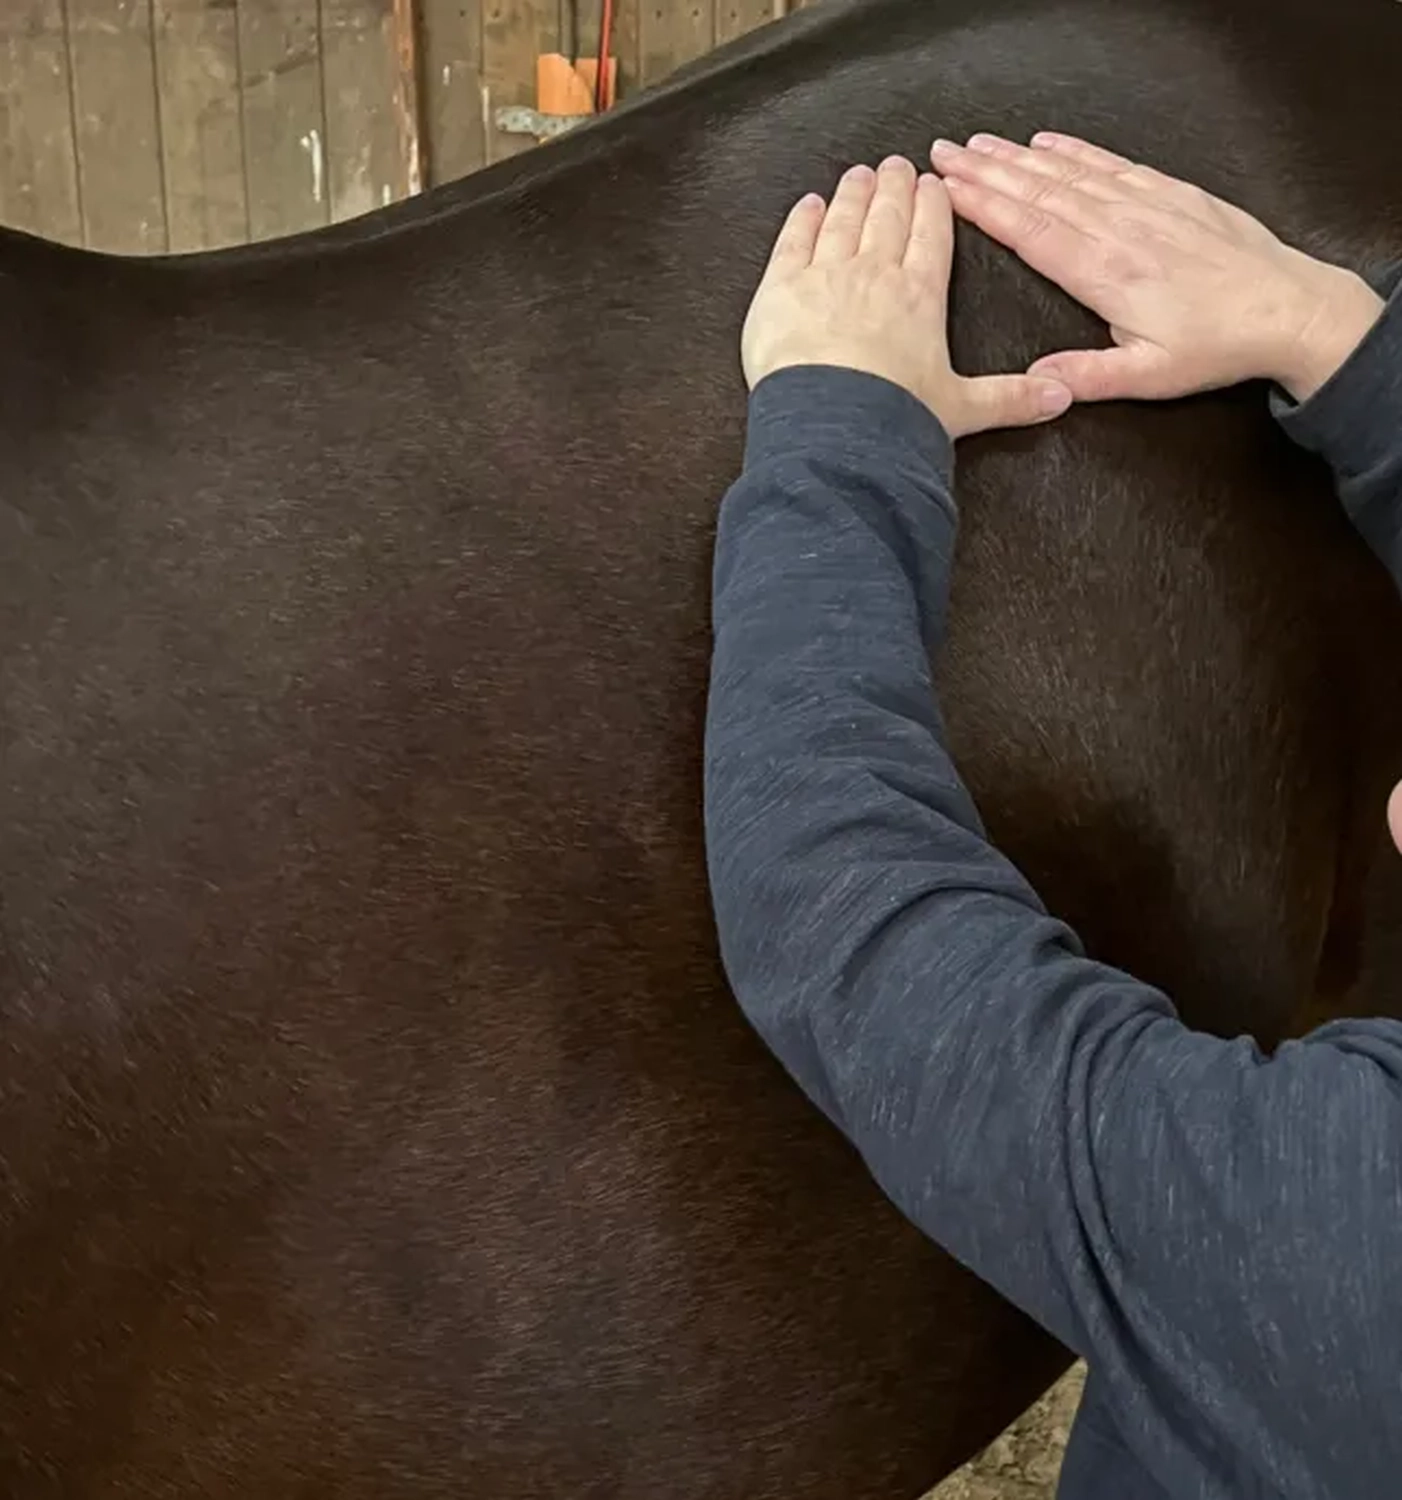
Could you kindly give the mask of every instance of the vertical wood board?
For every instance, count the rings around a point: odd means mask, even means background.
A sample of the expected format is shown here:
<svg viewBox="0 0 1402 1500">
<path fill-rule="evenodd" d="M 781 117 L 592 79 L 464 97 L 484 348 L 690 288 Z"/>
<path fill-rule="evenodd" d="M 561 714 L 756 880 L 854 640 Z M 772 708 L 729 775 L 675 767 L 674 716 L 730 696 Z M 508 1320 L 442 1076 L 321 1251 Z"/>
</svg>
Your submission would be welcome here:
<svg viewBox="0 0 1402 1500">
<path fill-rule="evenodd" d="M 83 234 L 78 188 L 67 40 L 60 0 L 7 0 L 0 12 L 0 223 L 73 244 L 82 244 Z"/>
<path fill-rule="evenodd" d="M 471 0 L 418 0 L 421 51 L 420 59 L 429 184 L 437 185 L 462 177 L 486 164 L 486 131 L 482 87 L 482 16 L 480 6 Z"/>
<path fill-rule="evenodd" d="M 715 44 L 719 45 L 743 35 L 775 19 L 774 0 L 715 0 Z"/>
<path fill-rule="evenodd" d="M 227 0 L 154 0 L 154 43 L 170 249 L 174 251 L 194 251 L 242 242 L 248 238 L 248 215 L 241 120 L 237 14 Z"/>
<path fill-rule="evenodd" d="M 66 0 L 74 107 L 77 165 L 86 243 L 101 249 L 129 253 L 163 252 L 168 244 L 156 89 L 150 0 Z"/>
<path fill-rule="evenodd" d="M 329 222 L 330 205 L 317 0 L 238 0 L 239 43 L 244 151 L 246 166 L 250 233 L 256 240 L 312 229 Z"/>
<path fill-rule="evenodd" d="M 641 0 L 641 82 L 643 86 L 656 85 L 677 68 L 701 56 L 714 46 L 716 21 L 715 0 Z"/>
<path fill-rule="evenodd" d="M 393 10 L 388 0 L 321 0 L 321 47 L 325 95 L 327 180 L 331 219 L 338 221 L 355 217 L 408 196 L 410 174 L 403 153 L 401 122 L 396 104 L 398 61 Z"/>
</svg>

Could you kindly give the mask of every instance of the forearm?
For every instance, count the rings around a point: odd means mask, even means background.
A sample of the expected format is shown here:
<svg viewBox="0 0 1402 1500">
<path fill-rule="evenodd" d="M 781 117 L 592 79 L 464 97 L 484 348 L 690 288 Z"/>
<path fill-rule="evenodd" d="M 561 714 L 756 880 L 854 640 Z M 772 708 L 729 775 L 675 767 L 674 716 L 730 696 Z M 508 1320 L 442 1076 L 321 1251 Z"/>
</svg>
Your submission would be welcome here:
<svg viewBox="0 0 1402 1500">
<path fill-rule="evenodd" d="M 943 744 L 927 654 L 938 639 L 954 531 L 943 437 L 888 386 L 792 370 L 757 389 L 747 470 L 722 507 L 715 586 L 715 651 L 706 745 L 706 832 L 718 928 L 727 971 L 745 1012 L 803 1088 L 856 1145 L 876 1179 L 917 1225 L 1100 1368 L 1128 1403 L 1154 1388 L 1145 1409 L 1249 1406 L 1276 1431 L 1367 1427 L 1392 1379 L 1390 1351 L 1364 1397 L 1320 1395 L 1313 1370 L 1293 1354 L 1364 1341 L 1402 1243 L 1394 1208 L 1402 1178 L 1402 1033 L 1387 1022 L 1349 1022 L 1264 1059 L 1248 1040 L 1224 1041 L 1186 1030 L 1162 994 L 1090 959 L 986 839 Z M 1246 1305 L 1266 1308 L 1259 1326 L 1241 1327 Z M 1272 1248 L 1254 1260 L 1240 1249 L 1255 1242 Z M 1175 1441 L 1167 1427 L 1148 1446 Z"/>
<path fill-rule="evenodd" d="M 1341 501 L 1357 527 L 1402 589 L 1402 266 L 1380 283 L 1379 290 L 1390 293 L 1382 315 L 1353 351 L 1308 399 L 1298 406 L 1278 394 L 1271 407 L 1286 432 L 1302 446 L 1321 455 L 1333 468 Z"/>
<path fill-rule="evenodd" d="M 754 396 L 746 474 L 724 501 L 717 548 L 715 646 L 706 753 L 707 834 L 717 920 L 727 969 L 745 1012 L 807 1093 L 856 1144 L 885 1188 L 924 1228 L 1073 1345 L 1085 1348 L 1081 1292 L 1069 1283 L 1094 1274 L 1079 1227 L 1102 1216 L 1080 1196 L 1095 1180 L 1069 1122 L 1155 1027 L 1182 1032 L 1161 994 L 1088 962 L 1013 867 L 989 845 L 945 748 L 928 660 L 941 628 L 956 525 L 947 490 L 950 448 L 938 425 L 905 394 L 860 376 L 794 370 L 761 385 Z"/>
</svg>

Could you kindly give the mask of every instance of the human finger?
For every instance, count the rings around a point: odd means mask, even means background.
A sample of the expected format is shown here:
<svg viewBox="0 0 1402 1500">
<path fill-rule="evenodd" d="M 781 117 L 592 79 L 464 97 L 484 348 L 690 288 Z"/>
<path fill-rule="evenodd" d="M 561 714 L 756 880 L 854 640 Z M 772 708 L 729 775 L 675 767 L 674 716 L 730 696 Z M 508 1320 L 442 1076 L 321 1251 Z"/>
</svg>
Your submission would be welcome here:
<svg viewBox="0 0 1402 1500">
<path fill-rule="evenodd" d="M 956 438 L 998 429 L 1027 426 L 1049 421 L 1065 412 L 1072 403 L 1072 393 L 1061 383 L 1024 374 L 1010 374 L 962 379 L 958 405 L 957 430 L 950 434 Z"/>
<path fill-rule="evenodd" d="M 1123 191 L 1108 187 L 1104 177 L 1096 180 L 1087 168 L 1060 168 L 1012 141 L 1000 141 L 996 151 L 987 145 L 979 150 L 949 141 L 936 141 L 930 149 L 931 164 L 947 182 L 956 177 L 994 188 L 1006 198 L 1037 205 L 1075 225 L 1088 226 L 1092 223 L 1104 223 L 1104 202 L 1112 196 L 1125 197 Z"/>
<path fill-rule="evenodd" d="M 947 141 L 936 141 L 931 150 L 932 165 L 948 182 L 954 179 L 971 181 L 996 191 L 1004 197 L 1042 210 L 1084 230 L 1104 223 L 1103 206 L 1095 197 L 1083 190 L 1082 174 L 1056 173 L 1039 164 L 1037 171 L 1017 156 L 970 149 Z"/>
<path fill-rule="evenodd" d="M 1128 158 L 1077 137 L 1053 131 L 1039 131 L 1032 136 L 1029 144 L 1032 149 L 1053 151 L 1092 169 L 1111 174 L 1131 169 L 1137 164 Z"/>
<path fill-rule="evenodd" d="M 1034 203 L 1011 197 L 971 179 L 947 177 L 943 183 L 956 213 L 1008 248 L 1033 269 L 1052 280 L 1078 300 L 1093 298 L 1098 290 L 1092 274 L 1099 263 L 1099 237 Z"/>
<path fill-rule="evenodd" d="M 1069 166 L 1081 165 L 1089 172 L 1099 174 L 1100 180 L 1112 180 L 1142 198 L 1164 204 L 1209 222 L 1213 208 L 1233 215 L 1243 212 L 1194 185 L 1142 162 L 1136 162 L 1079 139 L 1048 132 L 1038 132 L 1031 139 L 1028 155 L 1035 158 L 1055 159 Z"/>
<path fill-rule="evenodd" d="M 916 187 L 911 224 L 903 259 L 904 267 L 928 278 L 945 280 L 948 276 L 953 246 L 953 215 L 949 196 L 941 180 L 932 173 L 920 174 Z"/>
<path fill-rule="evenodd" d="M 1242 209 L 1189 182 L 1077 140 L 1068 151 L 1053 143 L 1025 148 L 996 136 L 981 135 L 970 138 L 970 150 L 1057 180 L 1114 209 L 1118 237 L 1124 239 L 1126 213 L 1145 226 L 1153 224 L 1180 239 L 1186 221 L 1215 238 L 1227 236 L 1239 242 L 1273 247 L 1277 240 L 1270 230 Z M 1064 139 L 1039 133 L 1032 141 Z"/>
<path fill-rule="evenodd" d="M 1187 393 L 1174 384 L 1171 360 L 1163 348 L 1144 342 L 1102 349 L 1061 351 L 1038 359 L 1029 368 L 1028 375 L 1053 379 L 1066 387 L 1076 402 L 1094 402 L 1119 399 L 1144 400 L 1162 399 Z"/>
<path fill-rule="evenodd" d="M 848 169 L 839 181 L 819 230 L 812 258 L 814 264 L 830 264 L 849 259 L 856 253 L 876 183 L 876 173 L 867 165 L 857 165 Z"/>
<path fill-rule="evenodd" d="M 905 158 L 892 156 L 883 161 L 877 171 L 876 185 L 868 208 L 859 243 L 859 253 L 872 255 L 889 264 L 901 264 L 910 234 L 917 177 L 913 165 Z"/>
<path fill-rule="evenodd" d="M 1062 185 L 1100 203 L 1134 204 L 1141 210 L 1181 213 L 1210 226 L 1214 211 L 1238 212 L 1191 184 L 1154 169 L 1093 147 L 1087 156 L 1050 147 L 1026 147 L 986 132 L 969 137 L 966 158 L 949 157 L 949 170 L 970 176 L 979 173 L 979 159 L 995 158 L 1007 166 Z M 1103 158 L 1116 165 L 1110 168 L 1097 165 Z"/>
<path fill-rule="evenodd" d="M 1106 170 L 1070 155 L 1049 148 L 1033 149 L 996 135 L 980 133 L 970 137 L 965 149 L 976 158 L 994 158 L 1013 167 L 1080 192 L 1101 202 L 1122 202 L 1138 191 L 1128 175 L 1138 169 L 1127 161 L 1123 170 Z M 965 162 L 962 171 L 976 170 L 976 163 Z"/>
<path fill-rule="evenodd" d="M 795 203 L 784 220 L 774 243 L 764 275 L 764 281 L 782 279 L 807 267 L 811 262 L 826 206 L 822 196 L 810 192 Z"/>
</svg>

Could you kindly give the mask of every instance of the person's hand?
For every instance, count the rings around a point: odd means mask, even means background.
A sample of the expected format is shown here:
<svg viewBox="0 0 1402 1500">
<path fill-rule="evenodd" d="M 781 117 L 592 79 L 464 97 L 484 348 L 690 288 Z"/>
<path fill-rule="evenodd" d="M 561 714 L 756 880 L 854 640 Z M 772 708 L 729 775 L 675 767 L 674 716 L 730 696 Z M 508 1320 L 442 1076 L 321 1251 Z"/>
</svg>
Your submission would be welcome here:
<svg viewBox="0 0 1402 1500">
<path fill-rule="evenodd" d="M 1185 183 L 1077 139 L 1045 132 L 1033 137 L 1031 149 L 986 134 L 971 137 L 967 147 L 936 141 L 930 157 L 945 183 L 956 211 L 1107 321 L 1116 348 L 1102 351 L 1062 351 L 1037 360 L 1030 371 L 1063 379 L 1077 400 L 1170 398 L 1257 378 L 1272 379 L 1298 401 L 1307 398 L 1340 367 L 1381 313 L 1383 302 L 1360 277 L 1287 246 L 1249 214 Z"/>
<path fill-rule="evenodd" d="M 819 364 L 842 366 L 880 376 L 906 389 L 932 409 L 952 438 L 993 428 L 1026 425 L 1054 418 L 1070 404 L 1070 394 L 1058 381 L 1019 374 L 968 379 L 954 373 L 948 353 L 946 315 L 954 225 L 948 197 L 937 176 L 919 176 L 909 161 L 891 157 L 876 171 L 859 165 L 842 177 L 829 206 L 815 194 L 801 199 L 786 219 L 747 317 L 742 337 L 742 363 L 751 389 L 766 376 L 789 366 Z"/>
</svg>

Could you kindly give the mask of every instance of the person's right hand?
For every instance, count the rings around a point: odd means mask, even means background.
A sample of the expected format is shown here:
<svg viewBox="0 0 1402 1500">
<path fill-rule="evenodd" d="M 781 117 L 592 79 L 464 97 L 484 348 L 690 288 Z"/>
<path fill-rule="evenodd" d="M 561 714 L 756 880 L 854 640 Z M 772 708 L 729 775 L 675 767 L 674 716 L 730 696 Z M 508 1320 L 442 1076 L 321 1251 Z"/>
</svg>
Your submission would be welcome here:
<svg viewBox="0 0 1402 1500">
<path fill-rule="evenodd" d="M 1258 378 L 1274 380 L 1299 402 L 1307 398 L 1339 368 L 1378 318 L 1384 303 L 1359 276 L 1287 246 L 1251 216 L 1195 187 L 1074 138 L 1041 132 L 1029 149 L 987 134 L 973 136 L 966 147 L 937 141 L 930 155 L 956 211 L 1107 321 L 1115 348 L 1058 352 L 1038 360 L 1028 371 L 1068 385 L 1076 400 L 1166 399 Z"/>
</svg>

